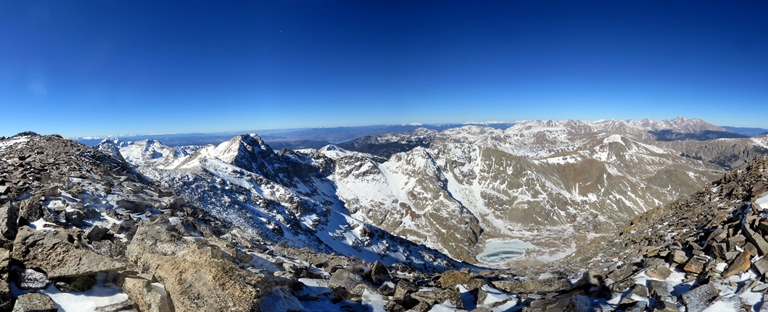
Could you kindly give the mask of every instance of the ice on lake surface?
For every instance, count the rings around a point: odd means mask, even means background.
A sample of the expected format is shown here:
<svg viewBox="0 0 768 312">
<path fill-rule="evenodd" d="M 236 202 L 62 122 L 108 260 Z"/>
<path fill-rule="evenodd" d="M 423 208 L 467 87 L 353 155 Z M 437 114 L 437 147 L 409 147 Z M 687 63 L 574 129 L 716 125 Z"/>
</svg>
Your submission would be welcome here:
<svg viewBox="0 0 768 312">
<path fill-rule="evenodd" d="M 486 244 L 484 251 L 476 256 L 476 259 L 481 262 L 488 264 L 503 264 L 509 261 L 524 255 L 526 249 L 535 247 L 531 244 L 517 239 L 506 241 L 492 241 Z"/>
</svg>

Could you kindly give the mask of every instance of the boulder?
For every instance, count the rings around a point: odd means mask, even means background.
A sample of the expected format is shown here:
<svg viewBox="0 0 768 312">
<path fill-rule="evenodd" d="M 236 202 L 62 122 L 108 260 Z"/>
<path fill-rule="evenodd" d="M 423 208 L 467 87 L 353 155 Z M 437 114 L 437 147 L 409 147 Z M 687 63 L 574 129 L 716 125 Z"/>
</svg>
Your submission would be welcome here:
<svg viewBox="0 0 768 312">
<path fill-rule="evenodd" d="M 426 303 L 430 305 L 439 303 L 443 303 L 448 301 L 452 304 L 459 309 L 463 309 L 463 303 L 459 291 L 456 289 L 453 288 L 449 289 L 436 289 L 425 291 L 420 291 L 412 293 L 411 297 L 421 302 Z"/>
<path fill-rule="evenodd" d="M 66 222 L 76 227 L 81 227 L 85 225 L 84 220 L 84 216 L 82 212 L 78 210 L 73 210 L 69 211 L 65 211 L 64 214 L 64 218 Z"/>
<path fill-rule="evenodd" d="M 653 267 L 646 270 L 646 275 L 652 278 L 658 279 L 661 280 L 665 280 L 672 272 L 670 269 L 665 266 L 655 266 L 657 267 Z"/>
<path fill-rule="evenodd" d="M 138 307 L 140 311 L 149 312 L 169 312 L 173 311 L 171 303 L 165 290 L 160 287 L 156 287 L 147 280 L 145 279 L 134 277 L 126 277 L 123 282 L 122 289 Z"/>
<path fill-rule="evenodd" d="M 414 292 L 418 291 L 418 287 L 403 279 L 401 279 L 396 286 L 394 296 L 394 300 L 402 301 L 406 299 L 407 296 Z"/>
<path fill-rule="evenodd" d="M 44 273 L 31 269 L 14 268 L 14 274 L 13 278 L 17 286 L 22 289 L 29 290 L 43 289 L 47 287 L 51 282 Z"/>
<path fill-rule="evenodd" d="M 119 206 L 133 213 L 144 212 L 149 205 L 148 203 L 142 201 L 138 201 L 125 199 L 120 199 L 115 203 Z"/>
<path fill-rule="evenodd" d="M 85 238 L 89 240 L 90 241 L 99 241 L 103 239 L 109 232 L 109 229 L 102 227 L 98 225 L 96 225 L 86 230 L 85 234 Z"/>
<path fill-rule="evenodd" d="M 449 270 L 442 273 L 440 279 L 438 280 L 442 288 L 452 288 L 458 285 L 463 284 L 465 285 L 469 283 L 472 277 L 469 274 L 458 271 L 453 270 Z"/>
<path fill-rule="evenodd" d="M 707 260 L 707 258 L 698 256 L 693 256 L 695 257 L 691 257 L 684 267 L 683 270 L 686 272 L 699 274 L 703 270 Z"/>
<path fill-rule="evenodd" d="M 19 212 L 18 221 L 19 225 L 27 225 L 33 222 L 38 220 L 43 217 L 40 201 L 40 195 L 37 195 L 25 200 L 23 200 L 19 206 Z"/>
<path fill-rule="evenodd" d="M 18 212 L 15 206 L 9 201 L 4 204 L 0 207 L 0 234 L 5 238 L 9 240 L 13 240 L 17 233 L 17 226 Z"/>
<path fill-rule="evenodd" d="M 75 245 L 76 241 L 72 235 L 60 230 L 55 230 L 40 232 L 25 226 L 20 228 L 13 245 L 12 258 L 25 264 L 27 268 L 39 269 L 45 272 L 49 279 L 67 278 L 121 270 L 125 268 L 124 264 L 93 252 L 84 247 Z"/>
<path fill-rule="evenodd" d="M 38 293 L 28 293 L 18 297 L 14 306 L 13 312 L 57 312 L 58 308 L 50 297 L 46 295 Z"/>
<path fill-rule="evenodd" d="M 758 272 L 762 275 L 768 273 L 768 259 L 767 259 L 764 257 L 754 263 L 753 265 Z"/>
<path fill-rule="evenodd" d="M 653 280 L 648 280 L 648 284 L 647 288 L 648 288 L 649 295 L 655 298 L 668 297 L 671 293 L 666 282 Z"/>
<path fill-rule="evenodd" d="M 128 259 L 135 263 L 140 273 L 151 274 L 164 285 L 176 311 L 257 311 L 261 299 L 272 293 L 276 283 L 274 278 L 248 272 L 241 269 L 231 262 L 211 257 L 211 248 L 219 248 L 199 243 L 192 243 L 168 228 L 166 224 L 143 223 L 138 229 L 126 252 Z"/>
<path fill-rule="evenodd" d="M 371 267 L 371 271 L 369 272 L 371 281 L 375 284 L 378 285 L 391 280 L 388 269 L 380 261 L 375 261 Z"/>
<path fill-rule="evenodd" d="M 765 241 L 762 236 L 758 234 L 753 231 L 746 225 L 743 229 L 743 233 L 752 244 L 756 247 L 759 254 L 763 256 L 768 254 L 768 242 Z"/>
<path fill-rule="evenodd" d="M 682 297 L 683 301 L 685 304 L 688 312 L 700 312 L 704 310 L 717 300 L 719 297 L 719 291 L 714 285 L 710 283 L 711 284 L 705 284 L 683 294 Z"/>
<path fill-rule="evenodd" d="M 351 292 L 358 284 L 363 283 L 363 279 L 358 275 L 346 269 L 339 269 L 332 273 L 329 282 L 329 286 L 334 287 L 342 287 L 346 289 Z"/>
<path fill-rule="evenodd" d="M 750 252 L 747 250 L 745 250 L 739 254 L 728 267 L 723 273 L 722 276 L 724 279 L 737 274 L 746 270 L 750 268 L 751 264 L 750 259 Z"/>
</svg>

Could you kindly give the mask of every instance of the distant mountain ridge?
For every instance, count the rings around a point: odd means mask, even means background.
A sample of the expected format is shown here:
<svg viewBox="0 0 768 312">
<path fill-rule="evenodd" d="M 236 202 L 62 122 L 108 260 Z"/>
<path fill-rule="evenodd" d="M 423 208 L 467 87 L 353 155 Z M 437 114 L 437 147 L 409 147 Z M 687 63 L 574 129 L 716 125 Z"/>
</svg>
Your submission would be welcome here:
<svg viewBox="0 0 768 312">
<path fill-rule="evenodd" d="M 400 133 L 407 132 L 422 128 L 440 131 L 467 125 L 484 126 L 502 130 L 512 126 L 517 122 L 491 121 L 487 122 L 475 122 L 436 124 L 421 124 L 417 123 L 394 125 L 381 125 L 346 127 L 284 129 L 212 133 L 149 134 L 139 134 L 108 136 L 95 136 L 73 137 L 72 139 L 93 147 L 105 139 L 119 139 L 127 141 L 137 141 L 146 139 L 157 140 L 168 146 L 219 144 L 238 134 L 256 132 L 275 149 L 287 148 L 291 149 L 310 148 L 320 148 L 328 144 L 338 144 L 369 136 L 374 136 L 391 133 Z M 733 132 L 749 136 L 754 136 L 768 131 L 768 129 L 750 128 L 720 127 L 703 121 L 697 118 L 687 119 L 683 117 L 678 117 L 674 119 L 658 121 L 647 119 L 636 121 L 631 120 L 621 121 L 636 127 L 661 134 L 660 139 L 665 140 L 710 139 L 716 137 L 734 137 Z M 697 133 L 711 131 L 701 136 Z"/>
<path fill-rule="evenodd" d="M 768 134 L 768 129 L 752 127 L 753 128 L 747 127 L 736 127 L 724 126 L 723 128 L 727 129 L 727 130 L 751 137 L 752 136 L 756 136 L 761 135 Z"/>
</svg>

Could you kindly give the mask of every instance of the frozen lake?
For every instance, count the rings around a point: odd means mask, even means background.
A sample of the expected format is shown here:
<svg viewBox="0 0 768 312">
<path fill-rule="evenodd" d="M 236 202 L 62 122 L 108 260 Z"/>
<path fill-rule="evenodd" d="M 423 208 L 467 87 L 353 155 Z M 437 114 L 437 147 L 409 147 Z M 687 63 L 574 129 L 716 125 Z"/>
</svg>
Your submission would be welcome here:
<svg viewBox="0 0 768 312">
<path fill-rule="evenodd" d="M 481 262 L 494 265 L 503 264 L 513 259 L 523 256 L 526 249 L 535 247 L 531 244 L 517 239 L 506 241 L 492 241 L 487 243 L 484 251 L 476 256 L 476 259 Z"/>
</svg>

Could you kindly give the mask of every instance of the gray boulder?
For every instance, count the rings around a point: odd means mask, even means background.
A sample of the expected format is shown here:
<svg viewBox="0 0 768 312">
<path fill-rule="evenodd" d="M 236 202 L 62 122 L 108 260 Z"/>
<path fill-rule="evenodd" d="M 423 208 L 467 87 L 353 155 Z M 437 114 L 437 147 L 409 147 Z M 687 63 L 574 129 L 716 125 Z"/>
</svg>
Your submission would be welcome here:
<svg viewBox="0 0 768 312">
<path fill-rule="evenodd" d="M 262 298 L 272 293 L 278 282 L 274 278 L 248 272 L 241 269 L 231 262 L 223 260 L 215 254 L 223 253 L 218 247 L 208 245 L 203 242 L 193 243 L 161 224 L 143 223 L 138 229 L 126 252 L 127 258 L 136 265 L 140 274 L 150 274 L 164 285 L 176 311 L 257 311 Z"/>
<path fill-rule="evenodd" d="M 37 293 L 28 293 L 18 297 L 14 306 L 13 312 L 57 312 L 58 308 L 50 297 L 46 295 Z"/>
<path fill-rule="evenodd" d="M 12 254 L 12 258 L 25 264 L 27 268 L 39 269 L 45 272 L 49 279 L 67 278 L 121 270 L 125 268 L 124 264 L 93 252 L 79 245 L 72 235 L 60 230 L 53 230 L 41 232 L 25 226 L 20 228 L 15 240 Z"/>
<path fill-rule="evenodd" d="M 130 277 L 125 277 L 122 288 L 129 297 L 138 307 L 140 311 L 151 312 L 172 312 L 172 305 L 164 289 L 155 289 L 151 283 L 146 279 Z"/>
<path fill-rule="evenodd" d="M 329 283 L 329 286 L 334 287 L 342 287 L 346 289 L 351 292 L 358 284 L 363 283 L 363 279 L 358 275 L 346 269 L 339 269 L 332 273 Z"/>
<path fill-rule="evenodd" d="M 17 226 L 18 212 L 15 206 L 9 201 L 1 206 L 0 207 L 0 234 L 5 238 L 9 240 L 13 240 L 17 233 Z"/>
<path fill-rule="evenodd" d="M 712 284 L 706 284 L 698 287 L 682 295 L 683 301 L 685 304 L 688 312 L 699 312 L 704 310 L 717 300 L 719 297 L 719 290 Z"/>
</svg>

